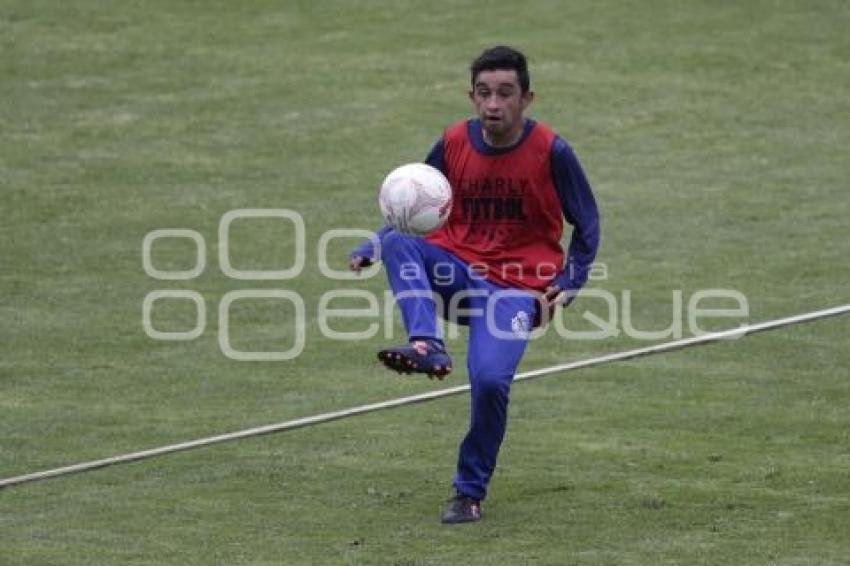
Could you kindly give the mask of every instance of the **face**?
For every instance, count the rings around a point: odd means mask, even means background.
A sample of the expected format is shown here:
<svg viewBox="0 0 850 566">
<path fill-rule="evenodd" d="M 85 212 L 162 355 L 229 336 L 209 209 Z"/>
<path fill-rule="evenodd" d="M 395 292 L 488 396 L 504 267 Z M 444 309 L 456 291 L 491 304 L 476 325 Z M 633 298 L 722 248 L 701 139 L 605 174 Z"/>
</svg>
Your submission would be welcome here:
<svg viewBox="0 0 850 566">
<path fill-rule="evenodd" d="M 511 145 L 521 137 L 523 129 L 523 113 L 533 99 L 533 93 L 529 91 L 523 94 L 515 70 L 487 70 L 479 73 L 469 95 L 482 123 L 486 141 L 492 145 Z"/>
</svg>

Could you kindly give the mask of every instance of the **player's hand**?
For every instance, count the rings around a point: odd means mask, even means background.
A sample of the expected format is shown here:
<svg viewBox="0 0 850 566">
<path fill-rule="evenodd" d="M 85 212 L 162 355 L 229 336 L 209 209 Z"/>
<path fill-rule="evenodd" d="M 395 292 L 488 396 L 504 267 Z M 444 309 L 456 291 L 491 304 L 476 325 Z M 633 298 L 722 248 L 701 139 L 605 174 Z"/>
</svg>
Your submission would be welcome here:
<svg viewBox="0 0 850 566">
<path fill-rule="evenodd" d="M 573 298 L 572 294 L 563 290 L 558 285 L 553 285 L 546 288 L 540 297 L 538 315 L 536 322 L 535 327 L 542 327 L 549 323 L 552 319 L 558 306 L 565 306 L 569 304 Z"/>
<path fill-rule="evenodd" d="M 349 263 L 349 269 L 359 275 L 364 267 L 368 266 L 369 262 L 367 258 L 360 256 L 350 258 Z"/>
</svg>

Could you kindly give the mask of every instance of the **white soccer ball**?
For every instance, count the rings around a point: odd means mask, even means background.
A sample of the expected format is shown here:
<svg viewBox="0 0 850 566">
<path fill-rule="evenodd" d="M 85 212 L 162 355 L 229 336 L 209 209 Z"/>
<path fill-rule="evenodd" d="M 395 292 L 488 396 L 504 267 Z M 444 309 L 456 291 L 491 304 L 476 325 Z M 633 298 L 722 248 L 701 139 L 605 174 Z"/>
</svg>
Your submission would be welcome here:
<svg viewBox="0 0 850 566">
<path fill-rule="evenodd" d="M 452 191 L 448 180 L 438 169 L 423 163 L 410 163 L 399 167 L 390 172 L 382 183 L 379 196 L 379 205 L 386 222 L 398 232 L 418 236 L 424 236 L 442 226 L 450 214 L 452 202 Z"/>
</svg>

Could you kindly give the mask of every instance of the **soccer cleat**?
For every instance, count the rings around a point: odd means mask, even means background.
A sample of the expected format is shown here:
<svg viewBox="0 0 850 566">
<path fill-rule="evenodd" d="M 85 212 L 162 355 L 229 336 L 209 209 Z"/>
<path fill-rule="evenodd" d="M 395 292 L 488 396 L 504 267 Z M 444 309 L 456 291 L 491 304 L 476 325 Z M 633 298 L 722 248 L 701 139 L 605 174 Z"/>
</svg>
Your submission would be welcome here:
<svg viewBox="0 0 850 566">
<path fill-rule="evenodd" d="M 441 380 L 452 371 L 452 360 L 441 343 L 436 340 L 430 339 L 428 340 L 416 340 L 410 344 L 382 350 L 378 352 L 378 359 L 387 367 L 401 374 L 424 373 L 430 378 L 436 377 Z"/>
<path fill-rule="evenodd" d="M 480 521 L 482 517 L 481 502 L 470 497 L 458 493 L 455 497 L 450 500 L 450 504 L 442 516 L 441 521 L 444 524 L 455 524 Z"/>
</svg>

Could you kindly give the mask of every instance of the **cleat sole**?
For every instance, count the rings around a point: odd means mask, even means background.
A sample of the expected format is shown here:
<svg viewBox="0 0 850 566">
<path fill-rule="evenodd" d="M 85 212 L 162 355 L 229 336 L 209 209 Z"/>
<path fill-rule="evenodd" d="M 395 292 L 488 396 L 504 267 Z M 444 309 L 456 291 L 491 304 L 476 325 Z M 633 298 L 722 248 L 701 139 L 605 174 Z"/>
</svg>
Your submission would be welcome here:
<svg viewBox="0 0 850 566">
<path fill-rule="evenodd" d="M 382 350 L 377 353 L 378 360 L 384 364 L 384 366 L 396 372 L 400 375 L 410 375 L 414 373 L 423 373 L 427 375 L 429 379 L 437 378 L 442 381 L 452 370 L 452 366 L 434 366 L 429 372 L 421 368 L 416 360 L 410 358 L 401 353 L 390 351 Z"/>
</svg>

